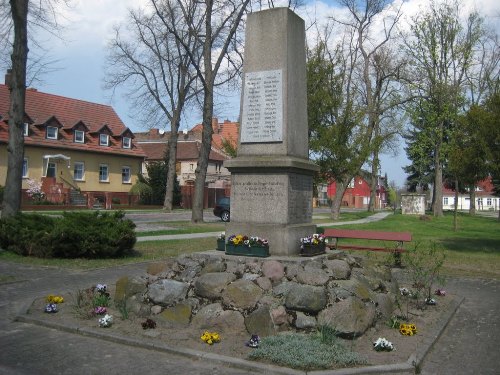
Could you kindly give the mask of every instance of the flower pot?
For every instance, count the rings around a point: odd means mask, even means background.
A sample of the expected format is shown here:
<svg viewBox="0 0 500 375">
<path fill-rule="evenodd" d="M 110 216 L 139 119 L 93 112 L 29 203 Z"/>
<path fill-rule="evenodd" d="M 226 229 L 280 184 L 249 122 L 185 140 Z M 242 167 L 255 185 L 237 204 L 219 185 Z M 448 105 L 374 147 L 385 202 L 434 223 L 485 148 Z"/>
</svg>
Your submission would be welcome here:
<svg viewBox="0 0 500 375">
<path fill-rule="evenodd" d="M 269 257 L 269 247 L 255 246 L 250 246 L 238 245 L 236 246 L 231 244 L 227 244 L 225 251 L 227 255 L 253 256 L 254 257 Z"/>
<path fill-rule="evenodd" d="M 217 245 L 216 250 L 221 251 L 225 251 L 225 240 L 223 239 L 217 239 Z"/>
<path fill-rule="evenodd" d="M 316 245 L 310 244 L 306 244 L 302 245 L 300 253 L 301 256 L 313 256 L 323 254 L 325 253 L 326 245 L 325 243 L 321 243 Z"/>
</svg>

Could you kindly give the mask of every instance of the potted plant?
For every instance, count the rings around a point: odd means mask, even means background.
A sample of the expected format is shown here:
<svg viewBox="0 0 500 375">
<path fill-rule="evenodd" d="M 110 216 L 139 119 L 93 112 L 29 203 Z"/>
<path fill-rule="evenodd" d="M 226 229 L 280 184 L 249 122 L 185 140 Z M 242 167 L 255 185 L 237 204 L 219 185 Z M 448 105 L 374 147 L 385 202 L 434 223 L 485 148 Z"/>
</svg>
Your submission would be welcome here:
<svg viewBox="0 0 500 375">
<path fill-rule="evenodd" d="M 229 236 L 226 245 L 226 254 L 231 255 L 238 255 L 260 257 L 269 257 L 269 242 L 265 239 L 254 236 L 248 236 L 239 234 Z"/>
<path fill-rule="evenodd" d="M 326 253 L 325 252 L 326 244 L 327 240 L 325 238 L 322 234 L 312 234 L 312 235 L 300 239 L 301 245 L 300 255 L 305 256 L 312 256 Z"/>
<path fill-rule="evenodd" d="M 217 245 L 216 250 L 221 251 L 225 251 L 225 233 L 223 232 L 219 234 L 217 238 Z"/>
</svg>

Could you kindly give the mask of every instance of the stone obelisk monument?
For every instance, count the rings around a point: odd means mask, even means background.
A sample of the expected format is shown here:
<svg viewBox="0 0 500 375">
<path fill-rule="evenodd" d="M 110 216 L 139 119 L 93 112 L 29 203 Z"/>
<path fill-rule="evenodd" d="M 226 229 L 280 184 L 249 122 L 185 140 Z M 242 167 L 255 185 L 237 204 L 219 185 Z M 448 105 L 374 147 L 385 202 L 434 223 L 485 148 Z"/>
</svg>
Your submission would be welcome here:
<svg viewBox="0 0 500 375">
<path fill-rule="evenodd" d="M 320 169 L 308 159 L 308 137 L 306 83 L 305 32 L 304 21 L 288 8 L 275 8 L 250 14 L 247 21 L 244 63 L 244 72 L 240 116 L 240 131 L 237 157 L 223 163 L 232 173 L 231 200 L 231 222 L 226 225 L 226 235 L 237 234 L 263 237 L 269 240 L 270 255 L 289 255 L 298 254 L 300 249 L 300 238 L 315 233 L 315 227 L 312 223 L 312 206 L 313 174 Z"/>
</svg>

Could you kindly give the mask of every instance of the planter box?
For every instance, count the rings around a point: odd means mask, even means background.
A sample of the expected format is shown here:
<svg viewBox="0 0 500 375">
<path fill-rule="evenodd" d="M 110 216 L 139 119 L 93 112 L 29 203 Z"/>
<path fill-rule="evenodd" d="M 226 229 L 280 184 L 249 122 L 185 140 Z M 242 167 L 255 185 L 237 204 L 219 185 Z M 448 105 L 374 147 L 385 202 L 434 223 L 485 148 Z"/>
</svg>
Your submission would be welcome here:
<svg viewBox="0 0 500 375">
<path fill-rule="evenodd" d="M 225 251 L 225 240 L 223 239 L 217 239 L 217 245 L 216 250 L 221 251 Z"/>
<path fill-rule="evenodd" d="M 250 247 L 241 245 L 237 246 L 230 244 L 226 244 L 225 254 L 230 255 L 250 256 L 255 257 L 269 257 L 269 247 L 252 246 Z"/>
<path fill-rule="evenodd" d="M 302 246 L 300 253 L 301 256 L 313 256 L 323 254 L 325 253 L 326 245 L 325 243 L 321 243 L 323 244 L 313 245 L 308 244 Z"/>
</svg>

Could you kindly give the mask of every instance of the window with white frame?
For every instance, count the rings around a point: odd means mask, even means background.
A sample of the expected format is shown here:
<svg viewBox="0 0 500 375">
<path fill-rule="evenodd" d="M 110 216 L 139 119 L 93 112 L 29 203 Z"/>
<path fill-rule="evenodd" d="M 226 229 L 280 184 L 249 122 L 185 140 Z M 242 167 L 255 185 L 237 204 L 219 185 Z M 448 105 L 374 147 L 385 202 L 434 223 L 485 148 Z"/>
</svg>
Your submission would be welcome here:
<svg viewBox="0 0 500 375">
<path fill-rule="evenodd" d="M 131 181 L 131 168 L 128 166 L 122 166 L 122 183 L 130 183 Z"/>
<path fill-rule="evenodd" d="M 26 158 L 23 159 L 22 176 L 23 178 L 27 178 L 28 176 L 28 159 Z"/>
<path fill-rule="evenodd" d="M 102 146 L 108 146 L 109 144 L 109 135 L 105 134 L 100 134 L 99 137 L 99 144 Z"/>
<path fill-rule="evenodd" d="M 443 199 L 443 203 L 444 205 L 448 205 L 449 204 L 448 197 L 444 197 Z"/>
<path fill-rule="evenodd" d="M 492 198 L 487 198 L 486 201 L 486 205 L 488 206 L 492 206 Z"/>
<path fill-rule="evenodd" d="M 83 162 L 75 162 L 74 164 L 73 179 L 77 181 L 83 181 L 85 177 L 85 167 Z"/>
<path fill-rule="evenodd" d="M 23 130 L 23 135 L 25 136 L 29 136 L 29 124 L 27 123 L 22 124 L 24 125 Z"/>
<path fill-rule="evenodd" d="M 84 143 L 85 141 L 85 135 L 84 131 L 79 130 L 75 130 L 74 133 L 74 142 L 77 143 Z"/>
<path fill-rule="evenodd" d="M 122 147 L 128 149 L 132 148 L 131 147 L 131 138 L 129 137 L 123 137 L 122 143 Z"/>
<path fill-rule="evenodd" d="M 109 180 L 109 172 L 108 165 L 106 164 L 100 164 L 99 169 L 99 181 L 102 182 L 108 182 Z"/>
<path fill-rule="evenodd" d="M 57 139 L 58 137 L 58 128 L 56 127 L 48 126 L 46 129 L 46 138 L 49 139 Z"/>
</svg>

